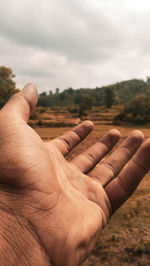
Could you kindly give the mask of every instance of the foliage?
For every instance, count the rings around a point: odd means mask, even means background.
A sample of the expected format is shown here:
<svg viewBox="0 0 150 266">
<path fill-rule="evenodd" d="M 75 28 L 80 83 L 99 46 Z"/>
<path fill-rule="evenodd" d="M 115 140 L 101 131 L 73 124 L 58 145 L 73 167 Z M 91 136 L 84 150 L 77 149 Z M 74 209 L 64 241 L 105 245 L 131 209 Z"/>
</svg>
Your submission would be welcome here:
<svg viewBox="0 0 150 266">
<path fill-rule="evenodd" d="M 81 99 L 81 101 L 78 107 L 78 113 L 79 117 L 81 117 L 87 114 L 86 112 L 90 110 L 91 110 L 93 101 L 92 97 L 86 96 L 82 96 Z"/>
<path fill-rule="evenodd" d="M 59 88 L 54 89 L 56 90 L 56 94 L 59 94 Z"/>
<path fill-rule="evenodd" d="M 141 95 L 138 95 L 132 100 L 127 104 L 124 107 L 120 114 L 116 116 L 114 121 L 115 123 L 120 120 L 120 121 L 124 121 L 131 122 L 136 124 L 140 124 L 150 122 L 150 96 L 147 96 L 143 94 L 139 94 Z"/>
<path fill-rule="evenodd" d="M 72 87 L 69 87 L 67 91 L 69 94 L 72 94 L 74 91 Z"/>
<path fill-rule="evenodd" d="M 12 72 L 11 68 L 8 68 L 4 66 L 0 66 L 0 108 L 6 103 L 10 96 L 18 91 L 16 88 L 15 83 L 13 80 L 13 79 L 15 76 Z"/>
<path fill-rule="evenodd" d="M 104 96 L 105 105 L 107 108 L 111 108 L 114 102 L 115 96 L 115 94 L 113 90 L 113 87 L 108 87 L 105 89 Z"/>
<path fill-rule="evenodd" d="M 94 89 L 86 88 L 74 89 L 70 87 L 62 92 L 59 92 L 59 90 L 55 91 L 55 93 L 49 93 L 49 95 L 39 95 L 39 101 L 38 105 L 43 106 L 70 106 L 76 104 L 78 107 L 81 102 L 83 97 L 87 96 L 92 98 L 92 105 L 95 106 L 101 106 L 105 105 L 109 107 L 111 104 L 116 105 L 123 105 L 127 103 L 137 95 L 140 94 L 150 95 L 150 86 L 149 79 L 148 77 L 146 82 L 142 80 L 135 79 L 119 82 L 118 83 L 103 87 L 97 87 Z"/>
<path fill-rule="evenodd" d="M 47 94 L 45 91 L 41 93 L 40 92 L 40 96 L 46 96 Z"/>
<path fill-rule="evenodd" d="M 110 108 L 113 105 L 122 105 L 127 104 L 138 95 L 143 94 L 149 97 L 150 95 L 150 78 L 148 75 L 146 81 L 138 79 L 133 79 L 115 83 L 117 84 L 112 84 L 108 86 L 98 87 L 94 89 L 86 88 L 74 89 L 70 87 L 62 92 L 61 93 L 59 88 L 56 88 L 54 93 L 50 89 L 49 93 L 43 92 L 39 95 L 38 105 L 44 107 L 53 107 L 57 106 L 61 107 L 68 106 L 72 106 L 76 105 L 80 116 L 88 111 L 91 107 L 91 102 L 93 106 L 106 106 L 106 108 Z M 11 68 L 8 68 L 4 66 L 0 66 L 0 109 L 4 105 L 11 95 L 18 91 L 16 88 L 15 83 L 13 79 L 15 76 L 12 72 Z M 144 116 L 142 113 L 135 115 L 137 121 L 147 121 L 147 115 L 145 110 Z M 125 113 L 120 113 L 121 119 L 120 120 L 124 119 L 129 120 L 133 120 L 132 115 L 129 111 L 125 111 L 128 112 L 128 117 L 123 114 Z"/>
<path fill-rule="evenodd" d="M 121 100 L 121 104 L 125 104 L 131 100 L 131 99 L 135 98 L 136 95 L 143 93 L 143 94 L 147 93 L 149 89 L 149 85 L 145 82 L 143 80 L 133 79 L 131 80 L 129 80 L 118 83 L 116 83 L 115 87 L 115 91 L 117 95 Z"/>
<path fill-rule="evenodd" d="M 49 94 L 51 97 L 53 93 L 52 90 L 49 90 Z"/>
<path fill-rule="evenodd" d="M 88 96 L 79 95 L 79 98 L 76 98 L 77 107 L 75 106 L 69 107 L 68 110 L 70 113 L 77 113 L 80 118 L 82 118 L 82 116 L 86 116 L 87 115 L 87 111 L 90 111 L 92 107 L 93 103 L 93 98 Z"/>
<path fill-rule="evenodd" d="M 69 113 L 78 113 L 78 108 L 76 107 L 70 107 L 67 109 Z"/>
<path fill-rule="evenodd" d="M 149 83 L 150 85 L 150 76 L 148 76 L 146 81 L 148 85 Z"/>
</svg>

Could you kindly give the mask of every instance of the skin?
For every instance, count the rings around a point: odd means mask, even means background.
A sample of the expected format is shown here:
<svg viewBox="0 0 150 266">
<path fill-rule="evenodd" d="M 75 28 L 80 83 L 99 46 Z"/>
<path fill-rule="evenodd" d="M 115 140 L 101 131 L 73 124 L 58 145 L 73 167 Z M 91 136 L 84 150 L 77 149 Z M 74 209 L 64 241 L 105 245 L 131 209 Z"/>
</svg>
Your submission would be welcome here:
<svg viewBox="0 0 150 266">
<path fill-rule="evenodd" d="M 85 260 L 92 250 L 96 242 L 97 237 L 100 232 L 105 226 L 110 217 L 129 197 L 133 192 L 143 177 L 149 169 L 150 163 L 150 138 L 142 144 L 144 137 L 141 131 L 133 131 L 123 143 L 110 155 L 104 158 L 107 154 L 120 138 L 120 132 L 114 129 L 108 132 L 101 140 L 69 162 L 66 161 L 65 156 L 93 130 L 93 123 L 87 120 L 64 135 L 48 143 L 44 143 L 34 130 L 28 126 L 27 122 L 31 113 L 35 108 L 37 100 L 37 95 L 36 88 L 30 83 L 23 91 L 13 95 L 0 112 L 0 218 L 0 257 L 1 265 L 37 265 L 74 266 L 79 265 Z"/>
</svg>

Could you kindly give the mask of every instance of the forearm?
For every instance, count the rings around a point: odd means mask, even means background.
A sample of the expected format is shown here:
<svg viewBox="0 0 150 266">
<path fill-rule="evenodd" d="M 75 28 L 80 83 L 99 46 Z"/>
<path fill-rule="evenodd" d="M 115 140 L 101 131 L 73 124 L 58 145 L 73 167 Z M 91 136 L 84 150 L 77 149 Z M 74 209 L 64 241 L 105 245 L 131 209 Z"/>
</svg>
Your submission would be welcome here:
<svg viewBox="0 0 150 266">
<path fill-rule="evenodd" d="M 7 211 L 0 210 L 0 262 L 1 266 L 7 266 L 18 265 L 23 266 L 30 265 L 49 266 L 51 265 L 50 260 L 42 246 L 36 234 L 29 224 L 21 217 L 14 217 L 14 215 L 6 212 Z"/>
</svg>

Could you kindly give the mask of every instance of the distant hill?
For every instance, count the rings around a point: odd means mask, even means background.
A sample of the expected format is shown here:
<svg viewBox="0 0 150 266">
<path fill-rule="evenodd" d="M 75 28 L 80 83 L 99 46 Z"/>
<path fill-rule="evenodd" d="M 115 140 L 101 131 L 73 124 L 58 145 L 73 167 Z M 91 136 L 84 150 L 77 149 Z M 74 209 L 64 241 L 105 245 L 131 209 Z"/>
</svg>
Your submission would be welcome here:
<svg viewBox="0 0 150 266">
<path fill-rule="evenodd" d="M 94 106 L 101 106 L 105 104 L 104 100 L 105 90 L 109 88 L 115 93 L 115 97 L 114 104 L 117 105 L 123 105 L 127 103 L 139 94 L 150 95 L 150 81 L 148 77 L 147 81 L 144 81 L 140 79 L 133 79 L 116 83 L 117 84 L 112 84 L 107 86 L 99 87 L 94 88 L 96 89 L 85 88 L 75 89 L 69 88 L 60 93 L 58 88 L 54 94 L 53 95 L 51 91 L 49 96 L 45 92 L 39 95 L 39 99 L 38 104 L 40 106 L 67 106 L 80 104 L 82 97 L 86 96 L 91 97 L 93 107 Z"/>
</svg>

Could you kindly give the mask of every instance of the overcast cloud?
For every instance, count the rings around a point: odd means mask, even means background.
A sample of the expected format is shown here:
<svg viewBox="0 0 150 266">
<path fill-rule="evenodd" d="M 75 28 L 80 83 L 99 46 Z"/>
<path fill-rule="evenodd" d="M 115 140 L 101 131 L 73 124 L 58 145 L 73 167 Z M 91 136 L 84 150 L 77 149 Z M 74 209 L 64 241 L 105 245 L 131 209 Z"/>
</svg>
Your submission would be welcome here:
<svg viewBox="0 0 150 266">
<path fill-rule="evenodd" d="M 58 87 L 62 90 L 71 87 L 75 88 L 100 86 L 132 78 L 145 78 L 150 75 L 150 33 L 149 29 L 150 21 L 150 0 L 12 0 L 0 0 L 0 65 L 11 67 L 16 77 L 17 87 L 22 88 L 26 83 L 31 82 L 35 83 L 40 92 Z"/>
</svg>

